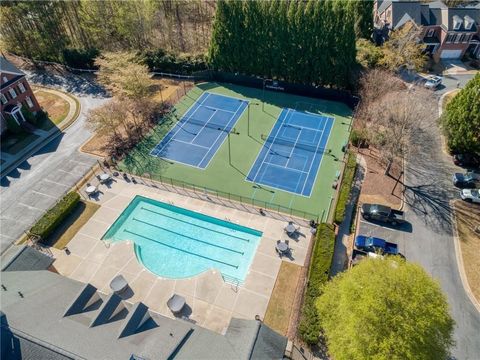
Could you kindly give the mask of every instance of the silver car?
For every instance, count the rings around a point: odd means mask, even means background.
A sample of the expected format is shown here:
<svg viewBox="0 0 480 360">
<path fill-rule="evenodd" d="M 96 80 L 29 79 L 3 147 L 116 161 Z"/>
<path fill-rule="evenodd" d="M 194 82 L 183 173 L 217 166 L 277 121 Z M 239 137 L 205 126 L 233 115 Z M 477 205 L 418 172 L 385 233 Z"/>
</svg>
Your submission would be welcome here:
<svg viewBox="0 0 480 360">
<path fill-rule="evenodd" d="M 476 203 L 480 203 L 480 193 L 479 189 L 463 189 L 460 193 L 461 198 L 465 201 L 468 202 Z"/>
<path fill-rule="evenodd" d="M 437 88 L 442 82 L 442 78 L 440 76 L 436 76 L 432 75 L 426 78 L 425 87 L 432 90 Z"/>
</svg>

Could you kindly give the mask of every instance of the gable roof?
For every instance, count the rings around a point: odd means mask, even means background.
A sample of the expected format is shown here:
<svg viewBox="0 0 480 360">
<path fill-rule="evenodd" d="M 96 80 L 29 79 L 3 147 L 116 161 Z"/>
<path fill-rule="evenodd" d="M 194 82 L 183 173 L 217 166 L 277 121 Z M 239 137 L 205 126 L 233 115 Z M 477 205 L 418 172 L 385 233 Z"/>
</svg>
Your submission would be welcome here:
<svg viewBox="0 0 480 360">
<path fill-rule="evenodd" d="M 113 314 L 110 310 L 106 311 L 107 303 L 115 303 L 118 299 L 97 292 L 92 285 L 87 285 L 48 271 L 12 271 L 2 273 L 2 283 L 8 289 L 0 292 L 0 307 L 5 316 L 3 330 L 7 329 L 16 337 L 23 337 L 27 334 L 28 338 L 56 353 L 62 354 L 67 357 L 93 359 L 129 359 L 133 356 L 145 359 L 255 359 L 263 358 L 282 359 L 285 349 L 287 340 L 258 321 L 232 319 L 225 336 L 200 327 L 188 321 L 171 319 L 152 312 L 143 303 L 131 304 L 121 300 L 124 309 Z M 118 307 L 108 305 L 109 309 Z"/>
<path fill-rule="evenodd" d="M 15 75 L 25 75 L 25 73 L 24 73 L 14 65 L 3 57 L 4 56 L 0 56 L 0 73 L 9 73 Z"/>
</svg>

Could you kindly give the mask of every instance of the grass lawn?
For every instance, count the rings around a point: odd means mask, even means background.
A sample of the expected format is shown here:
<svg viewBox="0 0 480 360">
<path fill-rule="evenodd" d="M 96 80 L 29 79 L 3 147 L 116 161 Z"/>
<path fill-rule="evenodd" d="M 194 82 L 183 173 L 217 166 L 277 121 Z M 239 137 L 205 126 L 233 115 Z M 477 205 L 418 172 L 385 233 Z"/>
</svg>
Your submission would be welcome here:
<svg viewBox="0 0 480 360">
<path fill-rule="evenodd" d="M 480 235 L 474 231 L 475 227 L 480 225 L 480 207 L 460 200 L 455 201 L 455 215 L 463 263 L 464 268 L 469 285 L 476 299 L 480 302 L 480 259 L 479 255 L 480 243 Z"/>
<path fill-rule="evenodd" d="M 13 133 L 9 132 L 2 135 L 1 147 L 1 151 L 10 154 L 14 155 L 23 150 L 27 145 L 36 140 L 40 136 L 24 132 L 18 133 Z"/>
<path fill-rule="evenodd" d="M 174 121 L 168 120 L 157 126 L 147 138 L 134 149 L 120 165 L 121 169 L 137 175 L 150 174 L 153 178 L 175 183 L 186 182 L 193 185 L 201 191 L 205 188 L 219 192 L 221 196 L 235 200 L 289 213 L 300 217 L 313 218 L 326 216 L 334 192 L 332 185 L 337 171 L 341 170 L 341 162 L 337 160 L 343 158 L 342 146 L 347 142 L 349 134 L 349 125 L 351 121 L 351 109 L 342 103 L 303 97 L 279 92 L 265 91 L 265 103 L 262 107 L 262 90 L 229 84 L 203 83 L 193 88 L 175 106 L 179 114 L 183 114 L 204 91 L 249 100 L 251 104 L 250 109 L 250 134 L 247 133 L 248 123 L 248 110 L 246 109 L 235 125 L 236 134 L 230 135 L 232 164 L 229 163 L 228 140 L 224 141 L 206 168 L 202 169 L 178 163 L 172 163 L 148 154 L 174 125 Z M 319 113 L 321 108 L 322 113 L 335 118 L 326 148 L 332 151 L 324 154 L 311 195 L 307 197 L 262 185 L 261 187 L 245 180 L 265 141 L 261 137 L 269 134 L 283 108 L 296 108 L 299 103 L 308 103 L 308 111 Z"/>
<path fill-rule="evenodd" d="M 290 319 L 292 311 L 292 307 L 295 299 L 296 290 L 302 267 L 295 264 L 283 261 L 281 265 L 275 285 L 267 309 L 264 320 L 265 323 L 273 329 L 283 335 L 287 334 Z"/>
<path fill-rule="evenodd" d="M 77 205 L 74 210 L 54 231 L 51 235 L 49 235 L 45 242 L 46 245 L 54 247 L 58 249 L 63 249 L 79 230 L 93 215 L 100 207 L 100 205 L 86 201 L 80 201 Z"/>
<path fill-rule="evenodd" d="M 70 107 L 69 103 L 62 98 L 56 95 L 43 90 L 38 90 L 35 92 L 35 96 L 42 107 L 48 114 L 49 120 L 47 120 L 42 123 L 37 125 L 40 128 L 44 130 L 48 130 L 54 126 L 60 124 L 66 117 L 69 111 Z"/>
</svg>

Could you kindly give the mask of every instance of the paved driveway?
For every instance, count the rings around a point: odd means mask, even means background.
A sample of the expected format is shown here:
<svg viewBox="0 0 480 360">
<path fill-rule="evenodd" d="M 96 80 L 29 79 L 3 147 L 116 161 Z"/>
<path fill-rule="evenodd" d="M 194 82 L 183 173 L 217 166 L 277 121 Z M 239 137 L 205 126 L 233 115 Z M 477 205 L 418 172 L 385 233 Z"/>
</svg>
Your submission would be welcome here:
<svg viewBox="0 0 480 360">
<path fill-rule="evenodd" d="M 74 77 L 74 82 L 67 78 L 50 77 L 46 74 L 29 74 L 36 82 L 45 85 L 56 86 L 63 90 L 69 90 L 80 99 L 82 109 L 78 120 L 61 135 L 35 153 L 17 168 L 0 181 L 0 252 L 2 253 L 27 230 L 49 208 L 56 202 L 61 195 L 75 184 L 96 161 L 94 157 L 79 152 L 78 147 L 92 135 L 85 127 L 85 116 L 88 111 L 104 103 L 106 99 L 96 93 L 89 95 L 85 92 L 86 87 L 78 77 Z"/>
<path fill-rule="evenodd" d="M 451 174 L 459 169 L 452 162 L 450 157 L 442 151 L 440 131 L 434 120 L 417 133 L 415 141 L 418 148 L 414 155 L 409 158 L 406 168 L 405 181 L 407 186 L 406 195 L 406 219 L 412 224 L 412 233 L 404 233 L 405 248 L 404 254 L 408 260 L 422 265 L 426 271 L 438 280 L 448 299 L 453 317 L 456 322 L 455 339 L 457 343 L 453 353 L 456 359 L 469 360 L 480 360 L 480 314 L 473 305 L 464 290 L 459 273 L 456 259 L 449 201 L 458 197 L 458 191 L 451 183 Z M 466 83 L 471 76 L 450 77 L 444 81 L 448 88 L 440 90 L 436 94 L 441 94 L 456 87 L 456 82 Z"/>
</svg>

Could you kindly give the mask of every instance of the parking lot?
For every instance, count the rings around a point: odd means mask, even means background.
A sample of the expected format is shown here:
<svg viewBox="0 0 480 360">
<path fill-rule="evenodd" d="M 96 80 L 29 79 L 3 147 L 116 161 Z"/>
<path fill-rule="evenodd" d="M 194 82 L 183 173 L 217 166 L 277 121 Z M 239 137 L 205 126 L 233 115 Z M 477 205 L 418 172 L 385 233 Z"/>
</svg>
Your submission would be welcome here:
<svg viewBox="0 0 480 360">
<path fill-rule="evenodd" d="M 355 235 L 363 235 L 375 237 L 383 239 L 389 242 L 397 244 L 399 252 L 403 255 L 407 256 L 408 261 L 408 257 L 406 253 L 406 243 L 405 245 L 406 238 L 405 234 L 411 232 L 412 230 L 411 226 L 408 222 L 399 226 L 395 227 L 387 224 L 376 222 L 367 221 L 362 218 L 359 213 L 358 226 L 358 230 Z"/>
</svg>

